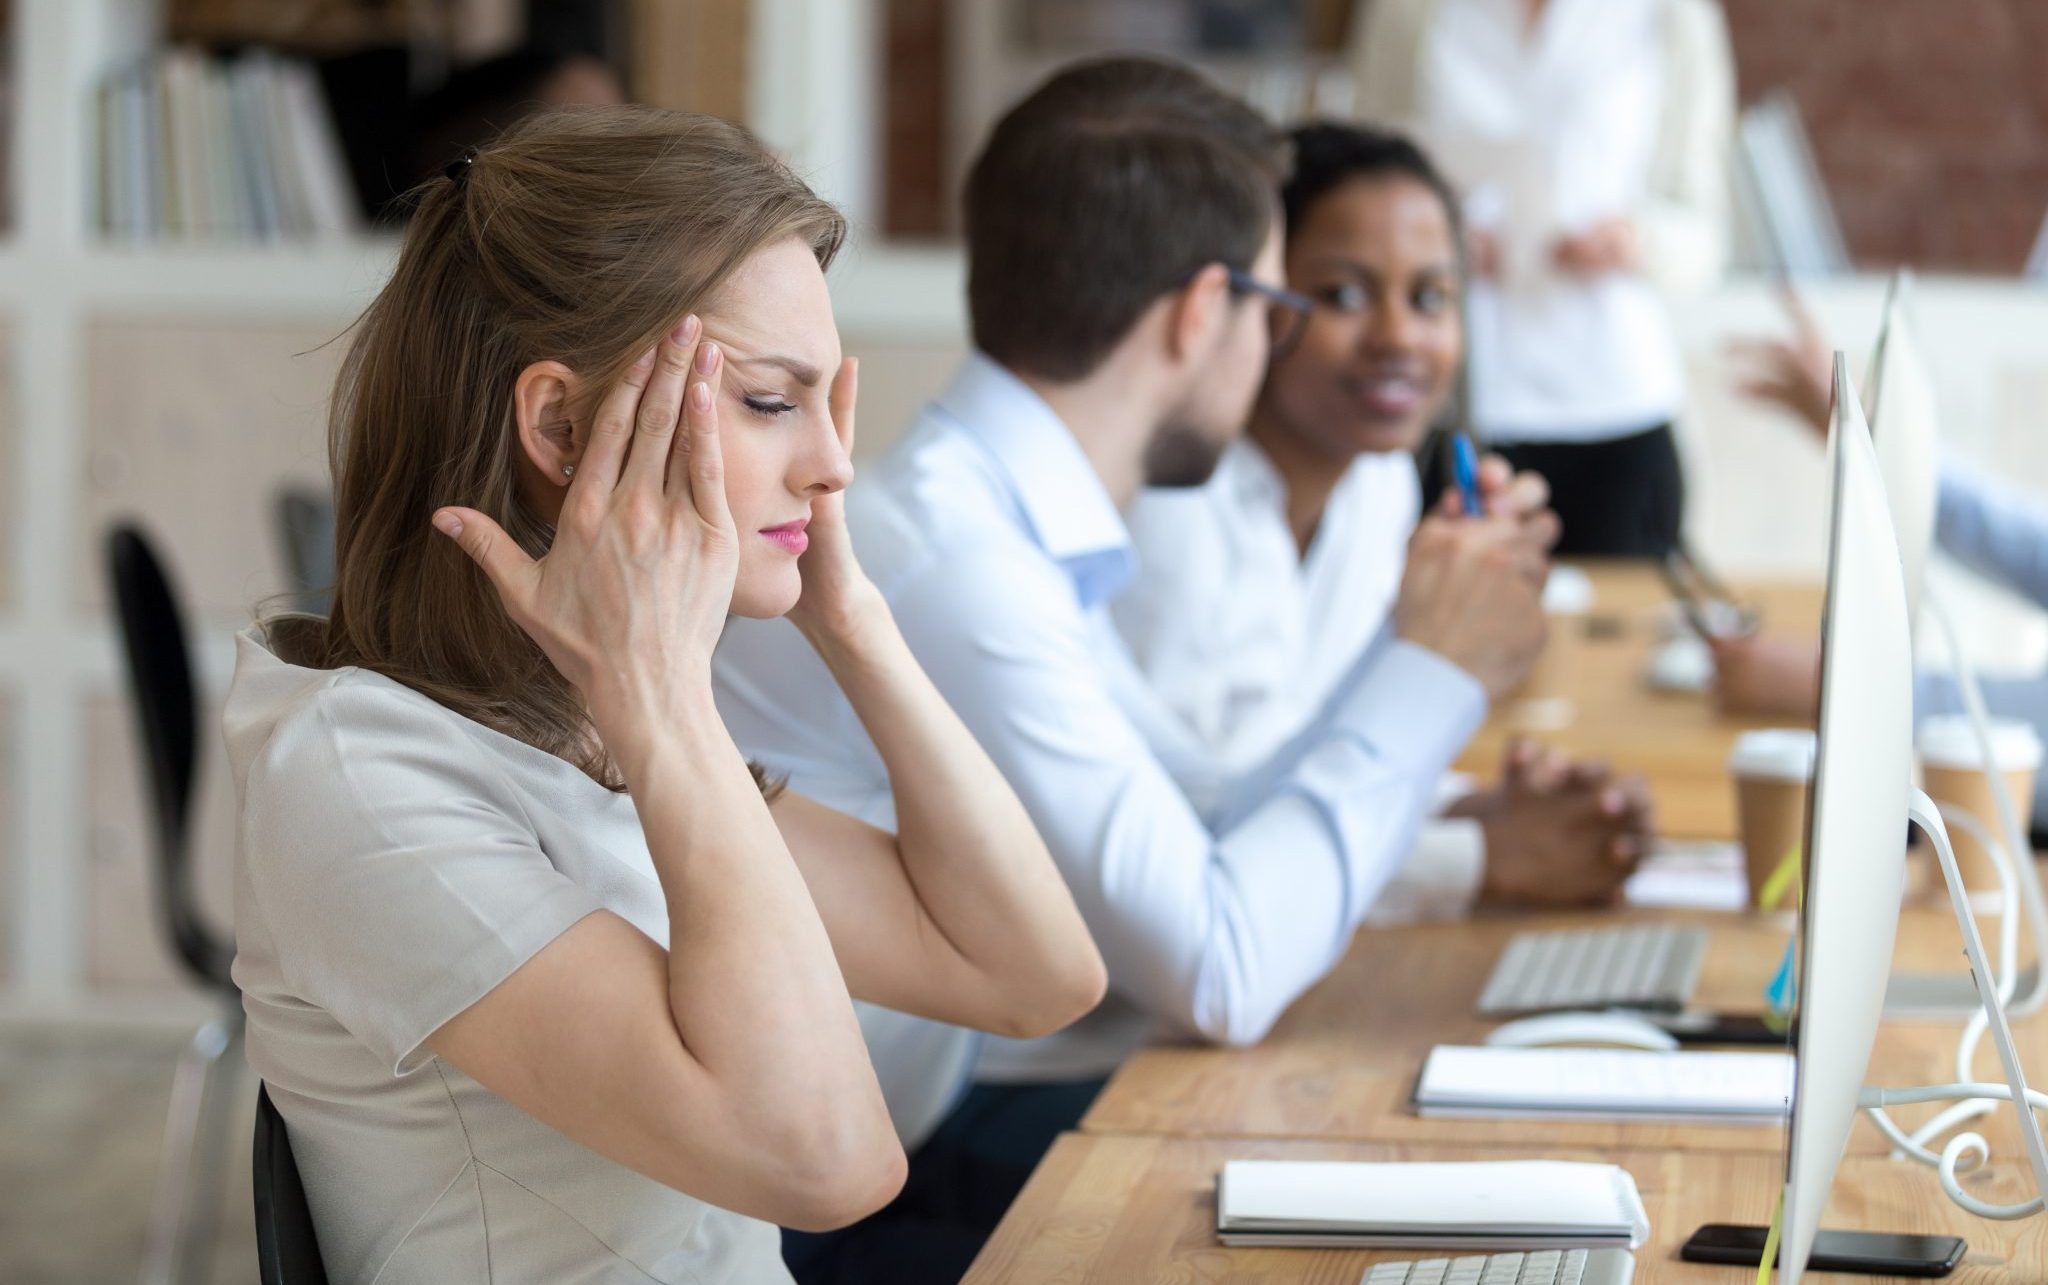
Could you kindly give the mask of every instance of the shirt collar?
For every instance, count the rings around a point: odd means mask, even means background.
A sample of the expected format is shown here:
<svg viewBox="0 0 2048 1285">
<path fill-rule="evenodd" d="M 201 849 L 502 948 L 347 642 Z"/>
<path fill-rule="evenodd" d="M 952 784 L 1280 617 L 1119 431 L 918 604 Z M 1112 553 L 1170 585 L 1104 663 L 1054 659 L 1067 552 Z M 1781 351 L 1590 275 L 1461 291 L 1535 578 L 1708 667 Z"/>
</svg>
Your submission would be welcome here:
<svg viewBox="0 0 2048 1285">
<path fill-rule="evenodd" d="M 1226 451 L 1217 472 L 1237 495 L 1254 504 L 1276 505 L 1284 509 L 1285 499 L 1285 486 L 1277 468 L 1266 453 L 1247 432 L 1234 441 Z"/>
<path fill-rule="evenodd" d="M 1126 585 L 1137 568 L 1129 532 L 1111 497 L 1069 428 L 1034 390 L 989 356 L 976 351 L 934 403 L 982 448 L 1004 475 L 1034 540 L 1067 571 L 1084 608 L 1113 596 Z"/>
</svg>

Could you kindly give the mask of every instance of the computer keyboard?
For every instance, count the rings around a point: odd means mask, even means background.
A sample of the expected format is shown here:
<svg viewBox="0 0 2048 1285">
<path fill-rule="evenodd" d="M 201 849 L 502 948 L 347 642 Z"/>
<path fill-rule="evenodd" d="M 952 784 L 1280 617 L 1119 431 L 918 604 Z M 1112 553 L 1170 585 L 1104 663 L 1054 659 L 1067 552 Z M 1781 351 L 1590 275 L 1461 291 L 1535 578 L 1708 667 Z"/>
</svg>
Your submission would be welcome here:
<svg viewBox="0 0 2048 1285">
<path fill-rule="evenodd" d="M 1546 1011 L 1611 1008 L 1675 1011 L 1685 1008 L 1698 981 L 1708 939 L 1707 929 L 1695 925 L 1654 924 L 1606 929 L 1518 934 L 1510 940 L 1478 1000 L 1479 1013 L 1489 1016 Z"/>
<path fill-rule="evenodd" d="M 1519 1252 L 1379 1263 L 1369 1268 L 1360 1279 L 1360 1285 L 1628 1285 L 1633 1273 L 1633 1255 L 1626 1249 L 1602 1248 Z"/>
</svg>

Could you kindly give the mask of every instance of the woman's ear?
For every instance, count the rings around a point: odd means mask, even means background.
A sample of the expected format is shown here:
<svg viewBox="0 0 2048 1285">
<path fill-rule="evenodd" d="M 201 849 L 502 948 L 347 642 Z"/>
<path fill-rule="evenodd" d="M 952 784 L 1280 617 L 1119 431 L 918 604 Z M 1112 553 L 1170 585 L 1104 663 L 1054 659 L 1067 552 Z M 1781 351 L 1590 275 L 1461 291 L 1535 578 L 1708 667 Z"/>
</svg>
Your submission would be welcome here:
<svg viewBox="0 0 2048 1285">
<path fill-rule="evenodd" d="M 575 372 L 559 361 L 545 360 L 528 365 L 518 375 L 514 389 L 514 409 L 519 440 L 530 480 L 543 488 L 567 488 L 584 445 L 570 413 L 580 386 Z"/>
</svg>

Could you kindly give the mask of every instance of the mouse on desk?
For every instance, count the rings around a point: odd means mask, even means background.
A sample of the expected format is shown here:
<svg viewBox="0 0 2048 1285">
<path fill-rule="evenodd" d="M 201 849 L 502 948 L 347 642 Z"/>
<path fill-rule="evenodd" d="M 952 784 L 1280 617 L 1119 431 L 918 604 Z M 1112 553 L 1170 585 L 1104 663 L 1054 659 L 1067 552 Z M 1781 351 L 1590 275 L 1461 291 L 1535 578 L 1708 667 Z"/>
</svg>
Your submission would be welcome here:
<svg viewBox="0 0 2048 1285">
<path fill-rule="evenodd" d="M 1531 1017 L 1508 1022 L 1489 1033 L 1483 1042 L 1494 1047 L 1532 1047 L 1573 1044 L 1607 1045 L 1654 1051 L 1673 1051 L 1679 1047 L 1679 1041 L 1673 1034 L 1638 1016 L 1615 1012 L 1562 1012 Z"/>
</svg>

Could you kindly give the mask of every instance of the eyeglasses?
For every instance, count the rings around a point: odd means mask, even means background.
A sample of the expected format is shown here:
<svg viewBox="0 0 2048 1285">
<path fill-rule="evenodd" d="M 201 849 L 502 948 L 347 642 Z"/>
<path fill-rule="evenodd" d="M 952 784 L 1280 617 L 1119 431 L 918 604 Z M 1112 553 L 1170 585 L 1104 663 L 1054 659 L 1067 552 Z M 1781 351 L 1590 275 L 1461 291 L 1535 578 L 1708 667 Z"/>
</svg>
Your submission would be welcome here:
<svg viewBox="0 0 2048 1285">
<path fill-rule="evenodd" d="M 1248 272 L 1230 267 L 1227 280 L 1230 287 L 1235 293 L 1257 295 L 1267 302 L 1269 309 L 1269 326 L 1272 353 L 1276 358 L 1290 351 L 1304 333 L 1316 307 L 1315 301 L 1305 294 L 1258 280 Z"/>
</svg>

